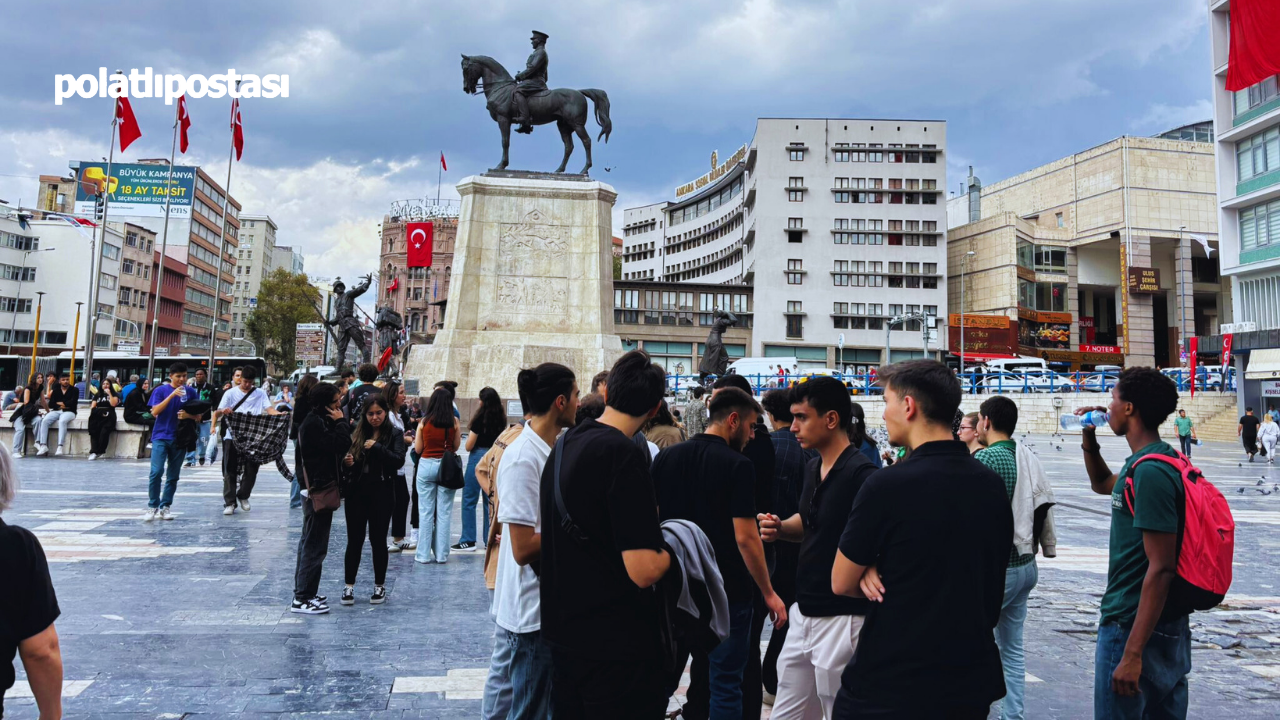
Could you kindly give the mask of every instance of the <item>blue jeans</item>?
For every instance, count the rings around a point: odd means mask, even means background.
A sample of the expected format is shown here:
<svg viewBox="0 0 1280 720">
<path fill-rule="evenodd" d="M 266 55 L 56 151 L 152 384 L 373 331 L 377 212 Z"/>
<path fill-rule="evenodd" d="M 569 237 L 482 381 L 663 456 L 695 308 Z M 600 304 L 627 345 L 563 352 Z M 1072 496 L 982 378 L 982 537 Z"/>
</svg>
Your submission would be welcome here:
<svg viewBox="0 0 1280 720">
<path fill-rule="evenodd" d="M 743 715 L 743 701 L 742 690 L 743 676 L 749 657 L 749 644 L 753 611 L 752 602 L 748 601 L 729 605 L 730 633 L 728 638 L 708 654 L 709 698 L 709 720 L 739 720 Z"/>
<path fill-rule="evenodd" d="M 202 459 L 205 455 L 208 442 L 210 435 L 212 420 L 206 420 L 199 423 L 197 443 L 195 450 L 191 451 L 186 454 L 186 463 L 196 463 L 198 459 Z"/>
<path fill-rule="evenodd" d="M 462 501 L 463 505 L 461 516 L 462 525 L 460 543 L 475 543 L 477 539 L 476 530 L 476 507 L 480 497 L 480 489 L 476 477 L 476 466 L 490 448 L 478 448 L 469 454 L 464 479 L 464 487 L 462 491 Z M 482 537 L 487 538 L 489 526 L 489 507 L 487 502 L 484 502 L 484 523 Z"/>
<path fill-rule="evenodd" d="M 303 499 L 297 475 L 294 478 L 291 482 L 290 497 L 290 508 L 298 508 L 302 507 Z M 300 474 L 302 472 L 300 468 L 295 471 Z"/>
<path fill-rule="evenodd" d="M 510 712 L 512 701 L 511 667 L 513 656 L 511 645 L 507 642 L 506 631 L 495 623 L 494 647 L 491 658 L 491 664 L 484 688 L 481 713 L 482 720 L 506 720 Z M 495 591 L 489 590 L 491 602 Z"/>
<path fill-rule="evenodd" d="M 435 482 L 439 475 L 441 460 L 437 458 L 422 458 L 419 463 L 418 471 L 415 481 L 419 495 L 419 543 L 415 553 L 415 560 L 420 563 L 438 562 L 443 563 L 447 561 L 450 548 L 451 515 L 456 491 L 444 487 Z"/>
<path fill-rule="evenodd" d="M 1129 697 L 1116 695 L 1111 689 L 1111 677 L 1122 658 L 1132 625 L 1108 622 L 1099 626 L 1096 649 L 1094 691 L 1094 718 L 1133 720 L 1148 718 L 1152 720 L 1176 719 L 1186 720 L 1188 708 L 1188 691 L 1187 676 L 1191 668 L 1191 639 L 1188 616 L 1183 617 L 1156 624 L 1143 653 L 1138 695 Z"/>
<path fill-rule="evenodd" d="M 13 439 L 12 450 L 13 454 L 23 452 L 27 427 L 22 416 L 20 415 L 13 421 Z M 38 418 L 34 424 L 38 426 Z"/>
<path fill-rule="evenodd" d="M 508 720 L 544 719 L 550 717 L 552 662 L 550 649 L 541 640 L 540 631 L 525 633 L 515 633 L 499 628 L 499 632 L 508 646 L 511 654 L 510 677 L 512 687 L 511 708 L 507 716 Z"/>
<path fill-rule="evenodd" d="M 149 509 L 155 509 L 172 506 L 184 454 L 180 448 L 174 445 L 174 440 L 153 440 L 149 481 Z M 161 474 L 166 474 L 162 495 L 161 492 Z"/>
<path fill-rule="evenodd" d="M 1028 565 L 1007 568 L 1003 602 L 995 634 L 1003 668 L 1007 695 L 1003 698 L 1001 720 L 1022 720 L 1024 715 L 1025 677 L 1026 669 L 1023 636 L 1024 625 L 1028 612 L 1028 595 L 1038 582 L 1038 568 L 1034 559 Z"/>
</svg>

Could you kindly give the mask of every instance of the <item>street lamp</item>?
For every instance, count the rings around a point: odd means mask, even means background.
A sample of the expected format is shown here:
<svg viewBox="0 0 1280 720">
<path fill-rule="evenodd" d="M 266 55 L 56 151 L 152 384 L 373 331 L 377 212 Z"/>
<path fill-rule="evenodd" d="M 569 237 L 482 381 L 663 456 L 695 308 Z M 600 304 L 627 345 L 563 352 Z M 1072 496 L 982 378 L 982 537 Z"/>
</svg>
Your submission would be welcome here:
<svg viewBox="0 0 1280 720">
<path fill-rule="evenodd" d="M 243 338 L 230 338 L 228 342 L 228 347 L 230 347 L 231 343 L 240 342 L 246 344 L 250 346 L 254 357 L 256 357 L 258 354 L 254 343 Z"/>
<path fill-rule="evenodd" d="M 7 354 L 12 354 L 13 341 L 16 325 L 16 316 L 18 312 L 18 305 L 28 257 L 31 254 L 37 252 L 46 252 L 55 250 L 57 248 L 43 248 L 45 249 L 23 251 L 23 262 L 19 273 L 17 294 L 14 299 L 14 315 L 11 324 L 11 330 L 7 350 Z"/>
<path fill-rule="evenodd" d="M 45 291 L 37 291 L 38 299 L 35 323 L 33 334 L 33 340 L 31 361 L 30 368 L 31 368 L 28 379 L 28 384 L 34 375 L 39 341 L 39 330 L 41 317 L 42 301 Z"/>
<path fill-rule="evenodd" d="M 963 383 L 965 368 L 965 276 L 967 272 L 967 267 L 969 259 L 975 255 L 975 251 L 970 250 L 965 253 L 962 262 L 962 270 L 960 278 L 960 374 Z"/>
<path fill-rule="evenodd" d="M 1180 330 L 1179 346 L 1184 349 L 1188 348 L 1186 341 L 1186 311 L 1185 304 L 1186 300 L 1185 285 L 1185 271 L 1189 262 L 1189 252 L 1184 252 L 1184 233 L 1187 227 L 1184 225 L 1179 227 L 1179 254 L 1182 260 L 1181 267 L 1178 268 L 1179 284 L 1178 282 Z"/>
<path fill-rule="evenodd" d="M 101 318 L 110 318 L 116 322 L 123 322 L 127 323 L 133 327 L 136 334 L 141 340 L 142 333 L 140 325 L 136 322 L 121 318 L 112 313 L 99 312 L 98 317 Z M 116 330 L 113 323 L 112 337 L 115 337 Z"/>
</svg>

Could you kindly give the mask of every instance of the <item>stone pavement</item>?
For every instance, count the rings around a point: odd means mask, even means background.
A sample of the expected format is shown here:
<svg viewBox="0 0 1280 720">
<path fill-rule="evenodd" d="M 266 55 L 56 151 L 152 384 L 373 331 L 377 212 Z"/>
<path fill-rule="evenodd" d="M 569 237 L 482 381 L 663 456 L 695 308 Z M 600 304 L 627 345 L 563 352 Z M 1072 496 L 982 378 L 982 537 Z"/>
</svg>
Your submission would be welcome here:
<svg viewBox="0 0 1280 720">
<path fill-rule="evenodd" d="M 447 565 L 417 565 L 409 553 L 391 555 L 387 604 L 371 607 L 372 568 L 365 549 L 354 608 L 339 606 L 346 524 L 337 513 L 321 589 L 333 602 L 330 615 L 311 617 L 288 613 L 301 515 L 287 507 L 288 484 L 270 467 L 262 469 L 250 513 L 221 516 L 220 475 L 212 468 L 184 469 L 171 522 L 141 523 L 147 466 L 138 462 L 29 457 L 15 462 L 24 485 L 5 521 L 34 529 L 47 551 L 63 615 L 58 621 L 65 667 L 65 712 L 67 718 L 306 718 L 475 718 L 492 644 L 480 553 L 452 554 Z M 1280 512 L 1280 470 L 1268 464 L 1247 464 L 1235 445 L 1208 443 L 1196 449 L 1196 461 L 1228 496 L 1239 523 L 1235 582 L 1225 607 L 1192 616 L 1196 643 L 1191 680 L 1192 717 L 1273 718 L 1280 715 Z M 1105 583 L 1109 501 L 1090 492 L 1075 438 L 1030 437 L 1052 476 L 1058 496 L 1059 558 L 1040 561 L 1040 584 L 1033 593 L 1027 629 L 1029 718 L 1078 718 L 1091 716 L 1092 663 L 1098 602 Z M 19 668 L 20 681 L 6 699 L 6 718 L 37 717 Z M 1103 452 L 1115 470 L 1127 453 L 1118 439 L 1105 438 Z"/>
</svg>

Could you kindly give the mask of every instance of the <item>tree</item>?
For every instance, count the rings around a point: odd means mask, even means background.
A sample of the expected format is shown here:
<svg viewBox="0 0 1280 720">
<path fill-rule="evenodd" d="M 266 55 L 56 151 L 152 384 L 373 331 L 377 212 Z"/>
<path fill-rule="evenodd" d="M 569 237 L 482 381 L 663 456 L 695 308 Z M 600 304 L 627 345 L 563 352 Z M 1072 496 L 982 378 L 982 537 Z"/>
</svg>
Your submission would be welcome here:
<svg viewBox="0 0 1280 720">
<path fill-rule="evenodd" d="M 622 278 L 622 260 L 621 256 L 615 255 L 613 258 L 613 280 L 619 280 Z"/>
<path fill-rule="evenodd" d="M 296 366 L 295 351 L 296 325 L 300 323 L 313 323 L 322 320 L 317 314 L 320 298 L 319 290 L 311 285 L 305 274 L 295 274 L 280 266 L 261 279 L 257 306 L 246 322 L 246 332 L 264 359 L 279 371 L 290 372 Z"/>
</svg>

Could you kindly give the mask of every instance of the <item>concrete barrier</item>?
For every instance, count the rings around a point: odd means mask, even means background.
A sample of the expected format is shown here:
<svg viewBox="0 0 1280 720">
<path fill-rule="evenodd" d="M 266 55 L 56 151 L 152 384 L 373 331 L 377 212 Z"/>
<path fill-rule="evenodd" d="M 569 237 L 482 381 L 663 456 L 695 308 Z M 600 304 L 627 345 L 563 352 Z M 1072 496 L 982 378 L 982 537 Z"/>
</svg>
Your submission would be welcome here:
<svg viewBox="0 0 1280 720">
<path fill-rule="evenodd" d="M 105 457 L 125 459 L 134 459 L 150 456 L 143 443 L 147 430 L 146 426 L 127 423 L 118 418 L 116 429 L 110 439 Z M 67 425 L 68 436 L 64 444 L 64 454 L 72 456 L 88 456 L 90 448 L 90 441 L 88 431 L 88 408 L 78 411 L 76 418 Z M 13 424 L 10 419 L 14 411 L 8 411 L 0 421 L 0 442 L 11 450 L 14 433 Z M 29 456 L 35 456 L 35 427 L 27 428 L 24 452 Z M 50 428 L 48 440 L 51 454 L 55 453 L 58 440 L 58 429 L 56 425 Z M 117 410 L 118 417 L 122 414 L 122 410 Z"/>
</svg>

